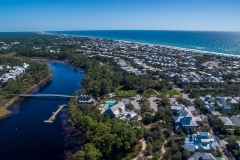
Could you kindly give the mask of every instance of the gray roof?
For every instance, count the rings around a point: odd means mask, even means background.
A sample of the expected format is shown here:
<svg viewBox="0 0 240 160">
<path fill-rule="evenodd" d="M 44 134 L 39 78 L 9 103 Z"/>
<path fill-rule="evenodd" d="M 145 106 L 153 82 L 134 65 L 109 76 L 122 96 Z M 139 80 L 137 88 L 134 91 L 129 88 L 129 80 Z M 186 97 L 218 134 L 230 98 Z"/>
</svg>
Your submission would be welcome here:
<svg viewBox="0 0 240 160">
<path fill-rule="evenodd" d="M 122 98 L 122 101 L 125 105 L 129 103 L 130 101 L 130 99 L 128 98 Z"/>
<path fill-rule="evenodd" d="M 240 126 L 240 115 L 234 116 L 234 115 L 230 117 L 230 119 L 233 123 L 234 125 L 239 126 Z"/>
<path fill-rule="evenodd" d="M 234 126 L 234 125 L 231 120 L 227 117 L 219 117 L 224 123 L 224 125 L 230 126 Z"/>
<path fill-rule="evenodd" d="M 217 111 L 211 111 L 212 115 L 217 115 L 221 116 L 221 114 Z"/>
<path fill-rule="evenodd" d="M 187 160 L 224 160 L 224 158 L 218 157 L 214 157 L 211 153 L 199 152 L 195 152 L 195 154 Z"/>
<path fill-rule="evenodd" d="M 191 112 L 195 111 L 195 107 L 193 106 L 189 106 L 187 107 L 190 112 Z"/>
<path fill-rule="evenodd" d="M 197 150 L 203 150 L 207 151 L 216 150 L 216 147 L 219 146 L 218 142 L 216 140 L 215 136 L 211 135 L 207 132 L 197 132 L 197 134 L 190 135 L 189 134 L 185 140 L 184 149 L 186 149 L 191 152 L 195 152 Z"/>
<path fill-rule="evenodd" d="M 119 113 L 119 108 L 123 108 L 125 106 L 123 102 L 119 102 L 119 103 L 109 108 L 112 112 L 114 115 L 118 115 Z"/>
</svg>

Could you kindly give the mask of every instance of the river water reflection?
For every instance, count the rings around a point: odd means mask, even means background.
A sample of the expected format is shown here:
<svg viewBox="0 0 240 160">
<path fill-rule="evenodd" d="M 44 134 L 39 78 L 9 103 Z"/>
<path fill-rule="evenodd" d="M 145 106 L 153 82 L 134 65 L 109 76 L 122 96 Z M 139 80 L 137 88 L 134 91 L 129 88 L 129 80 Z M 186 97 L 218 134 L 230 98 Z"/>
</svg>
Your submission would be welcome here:
<svg viewBox="0 0 240 160">
<path fill-rule="evenodd" d="M 68 103 L 68 100 L 50 100 L 26 98 L 18 104 L 13 104 L 9 109 L 14 113 L 1 121 L 0 119 L 0 160 L 17 160 L 15 159 L 24 160 L 48 160 L 71 159 L 71 152 L 75 152 L 81 147 L 82 143 L 81 136 L 72 136 L 75 135 L 81 135 L 80 131 L 74 129 L 67 121 L 69 117 L 67 108 L 64 108 L 56 117 L 56 118 L 52 124 L 42 122 L 51 116 L 52 112 L 56 111 L 59 105 Z M 61 94 L 70 95 L 78 89 L 81 89 L 80 80 L 85 76 L 85 72 L 79 72 L 72 67 L 63 63 L 54 62 L 50 62 L 49 66 L 53 75 L 52 79 L 44 85 L 37 89 L 32 93 L 47 94 Z"/>
</svg>

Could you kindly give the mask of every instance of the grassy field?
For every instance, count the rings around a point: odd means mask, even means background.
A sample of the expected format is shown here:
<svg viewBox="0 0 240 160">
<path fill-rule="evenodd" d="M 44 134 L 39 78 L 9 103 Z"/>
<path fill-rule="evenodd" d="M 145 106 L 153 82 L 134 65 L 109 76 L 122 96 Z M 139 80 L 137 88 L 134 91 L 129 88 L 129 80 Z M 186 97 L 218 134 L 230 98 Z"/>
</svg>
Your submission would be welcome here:
<svg viewBox="0 0 240 160">
<path fill-rule="evenodd" d="M 139 95 L 151 96 L 154 95 L 152 96 L 163 95 L 180 95 L 178 91 L 174 89 L 172 89 L 168 91 L 165 93 L 164 93 L 160 91 L 156 91 L 152 89 L 148 89 L 143 92 L 144 93 L 139 92 L 139 90 L 130 90 L 126 89 L 122 86 L 118 86 L 120 87 L 116 88 L 115 93 L 116 96 L 122 97 L 126 96 L 129 97 Z"/>
<path fill-rule="evenodd" d="M 179 93 L 176 89 L 172 89 L 170 90 L 165 93 L 164 93 L 160 91 L 159 92 L 158 90 L 159 94 L 172 95 L 181 95 Z"/>
<path fill-rule="evenodd" d="M 143 92 L 143 95 L 148 96 L 155 95 L 155 96 L 159 95 L 155 90 L 151 89 L 147 89 L 147 90 Z"/>
<path fill-rule="evenodd" d="M 121 96 L 119 97 L 128 96 L 133 96 L 141 94 L 141 92 L 140 94 L 138 90 L 129 90 L 122 87 L 124 86 L 118 86 L 120 87 L 116 88 L 115 93 L 116 96 Z"/>
</svg>

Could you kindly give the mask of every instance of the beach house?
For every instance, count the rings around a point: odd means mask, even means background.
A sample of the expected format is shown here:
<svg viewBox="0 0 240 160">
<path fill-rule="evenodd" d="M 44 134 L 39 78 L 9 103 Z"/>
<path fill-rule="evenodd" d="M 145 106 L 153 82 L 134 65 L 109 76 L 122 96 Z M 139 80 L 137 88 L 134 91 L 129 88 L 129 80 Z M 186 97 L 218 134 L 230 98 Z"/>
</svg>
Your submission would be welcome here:
<svg viewBox="0 0 240 160">
<path fill-rule="evenodd" d="M 224 99 L 218 96 L 215 96 L 215 100 L 216 100 L 218 105 L 222 107 L 224 112 L 229 112 L 230 111 L 232 107 L 226 103 Z"/>
<path fill-rule="evenodd" d="M 240 127 L 240 115 L 235 115 L 237 116 L 234 115 L 229 118 L 235 126 L 236 126 Z"/>
<path fill-rule="evenodd" d="M 176 112 L 177 110 L 176 115 L 178 115 L 173 117 L 174 119 L 175 129 L 179 129 L 181 126 L 183 129 L 190 130 L 191 130 L 198 127 L 200 122 L 202 122 L 202 119 L 200 117 L 196 117 L 192 115 L 192 113 L 187 109 L 188 108 L 184 106 L 181 110 L 177 111 L 178 109 L 177 107 Z M 173 110 L 172 106 L 171 109 Z"/>
<path fill-rule="evenodd" d="M 110 116 L 114 118 L 122 119 L 135 120 L 137 118 L 137 114 L 136 113 L 132 111 L 128 111 L 125 107 L 125 104 L 122 102 L 120 102 L 115 105 L 111 107 L 108 107 L 110 108 L 106 111 L 109 115 Z"/>
<path fill-rule="evenodd" d="M 228 130 L 234 130 L 234 126 L 235 126 L 231 120 L 227 117 L 219 117 L 222 121 L 224 124 L 224 125 L 227 129 Z"/>
<path fill-rule="evenodd" d="M 226 160 L 224 158 L 220 157 L 215 157 L 210 153 L 200 152 L 196 152 L 189 158 L 187 159 L 190 160 Z"/>
<path fill-rule="evenodd" d="M 185 140 L 184 149 L 188 150 L 190 152 L 196 152 L 194 151 L 203 152 L 212 152 L 216 150 L 219 145 L 217 141 L 216 142 L 216 137 L 208 132 L 197 132 L 197 134 L 188 135 L 186 139 Z"/>
</svg>

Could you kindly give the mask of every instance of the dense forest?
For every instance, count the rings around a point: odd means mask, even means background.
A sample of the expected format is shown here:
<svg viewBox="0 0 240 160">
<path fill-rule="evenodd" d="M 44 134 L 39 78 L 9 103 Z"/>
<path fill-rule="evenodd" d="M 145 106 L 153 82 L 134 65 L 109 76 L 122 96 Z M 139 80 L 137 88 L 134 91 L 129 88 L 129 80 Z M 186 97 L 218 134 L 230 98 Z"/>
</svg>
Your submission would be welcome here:
<svg viewBox="0 0 240 160">
<path fill-rule="evenodd" d="M 42 80 L 48 77 L 50 73 L 50 71 L 47 64 L 46 63 L 42 63 L 42 64 L 36 62 L 32 62 L 28 59 L 24 58 L 24 59 L 9 57 L 4 57 L 0 56 L 0 65 L 3 66 L 9 65 L 10 66 L 21 66 L 24 64 L 22 63 L 27 63 L 30 65 L 24 74 L 17 76 L 15 80 L 10 80 L 6 83 L 0 82 L 0 105 L 4 104 L 8 99 L 12 97 L 13 96 L 9 96 L 9 94 L 19 94 L 24 92 L 31 88 L 33 85 L 37 84 Z M 1 75 L 5 72 L 1 71 Z"/>
</svg>

